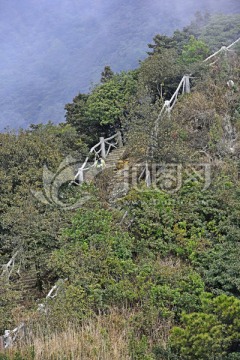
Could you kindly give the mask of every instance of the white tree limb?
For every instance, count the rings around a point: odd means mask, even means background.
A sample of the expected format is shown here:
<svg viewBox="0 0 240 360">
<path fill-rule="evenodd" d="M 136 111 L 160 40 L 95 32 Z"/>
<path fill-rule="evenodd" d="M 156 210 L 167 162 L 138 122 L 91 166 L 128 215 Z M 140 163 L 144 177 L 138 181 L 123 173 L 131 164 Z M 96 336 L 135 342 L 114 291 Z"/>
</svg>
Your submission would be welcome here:
<svg viewBox="0 0 240 360">
<path fill-rule="evenodd" d="M 8 262 L 7 264 L 2 265 L 2 272 L 1 277 L 6 277 L 6 278 L 8 282 L 10 277 L 15 265 L 15 261 L 17 254 L 18 256 L 19 251 L 16 251 L 12 257 Z"/>
</svg>

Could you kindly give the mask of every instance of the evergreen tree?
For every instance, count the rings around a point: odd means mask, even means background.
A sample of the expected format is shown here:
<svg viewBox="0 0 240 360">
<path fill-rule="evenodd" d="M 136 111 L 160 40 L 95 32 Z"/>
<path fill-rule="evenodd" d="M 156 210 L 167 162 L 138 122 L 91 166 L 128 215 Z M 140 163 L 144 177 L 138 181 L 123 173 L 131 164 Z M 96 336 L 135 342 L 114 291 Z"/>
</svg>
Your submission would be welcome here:
<svg viewBox="0 0 240 360">
<path fill-rule="evenodd" d="M 104 83 L 108 81 L 113 78 L 114 74 L 115 73 L 111 70 L 110 66 L 106 65 L 104 68 L 103 72 L 101 74 L 101 83 Z"/>
</svg>

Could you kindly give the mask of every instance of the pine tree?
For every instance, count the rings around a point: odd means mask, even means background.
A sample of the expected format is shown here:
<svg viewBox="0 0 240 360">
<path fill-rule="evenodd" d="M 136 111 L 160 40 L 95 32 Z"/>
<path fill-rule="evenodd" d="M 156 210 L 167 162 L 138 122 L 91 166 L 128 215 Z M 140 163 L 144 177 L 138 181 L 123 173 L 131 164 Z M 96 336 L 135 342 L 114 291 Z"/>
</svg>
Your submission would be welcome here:
<svg viewBox="0 0 240 360">
<path fill-rule="evenodd" d="M 108 65 L 107 64 L 104 68 L 104 69 L 101 74 L 101 83 L 105 83 L 111 79 L 112 79 L 112 78 L 114 74 L 114 72 L 110 69 L 112 68 Z"/>
</svg>

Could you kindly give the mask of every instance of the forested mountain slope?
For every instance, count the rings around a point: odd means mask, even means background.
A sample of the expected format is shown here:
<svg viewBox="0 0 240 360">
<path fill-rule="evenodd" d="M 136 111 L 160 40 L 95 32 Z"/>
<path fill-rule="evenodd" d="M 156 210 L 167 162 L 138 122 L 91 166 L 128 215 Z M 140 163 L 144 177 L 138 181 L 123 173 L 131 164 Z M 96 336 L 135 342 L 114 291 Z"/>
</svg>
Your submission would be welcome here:
<svg viewBox="0 0 240 360">
<path fill-rule="evenodd" d="M 20 359 L 79 359 L 210 360 L 214 359 L 235 360 L 240 358 L 240 343 L 239 222 L 239 157 L 240 147 L 239 44 L 206 62 L 203 60 L 212 53 L 213 44 L 207 42 L 206 29 L 209 17 L 200 16 L 197 20 L 203 24 L 202 32 L 195 24 L 170 36 L 158 35 L 149 46 L 149 54 L 136 70 L 114 74 L 109 67 L 103 71 L 101 81 L 90 93 L 77 95 L 72 103 L 66 105 L 66 123 L 58 124 L 36 125 L 17 134 L 11 132 L 0 134 L 1 181 L 0 236 L 0 256 L 3 273 L 0 277 L 1 286 L 0 335 L 24 321 L 25 329 L 24 336 L 1 356 L 4 360 Z M 111 180 L 107 169 L 103 170 L 93 183 L 80 186 L 68 186 L 69 181 L 57 184 L 59 206 L 50 201 L 42 203 L 33 195 L 40 190 L 51 201 L 52 187 L 58 175 L 72 164 L 75 171 L 84 160 L 89 148 L 98 141 L 97 136 L 107 136 L 121 130 L 124 137 L 125 153 L 115 172 L 127 165 L 129 190 L 112 205 L 107 200 L 106 194 Z M 190 74 L 191 93 L 180 94 L 172 112 L 158 118 L 160 109 L 173 94 L 184 74 Z M 144 180 L 134 181 L 147 163 L 151 174 L 155 173 L 155 182 L 147 187 Z M 223 38 L 231 39 L 235 26 L 233 21 L 223 32 Z M 58 290 L 54 298 L 46 298 L 47 292 L 56 284 Z M 15 263 L 10 273 L 4 269 L 13 255 Z M 73 206 L 87 194 L 88 198 L 80 207 Z M 67 211 L 63 204 L 71 205 Z"/>
</svg>

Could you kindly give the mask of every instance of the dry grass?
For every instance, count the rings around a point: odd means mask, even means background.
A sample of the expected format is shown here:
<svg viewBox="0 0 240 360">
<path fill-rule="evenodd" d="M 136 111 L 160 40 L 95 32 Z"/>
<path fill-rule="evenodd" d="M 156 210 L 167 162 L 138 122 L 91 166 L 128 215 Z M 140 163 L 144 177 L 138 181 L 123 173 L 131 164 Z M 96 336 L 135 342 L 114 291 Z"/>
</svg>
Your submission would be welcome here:
<svg viewBox="0 0 240 360">
<path fill-rule="evenodd" d="M 55 359 L 94 359 L 103 359 L 107 360 L 114 359 L 128 359 L 128 346 L 126 329 L 117 329 L 114 321 L 107 324 L 105 324 L 101 318 L 95 323 L 84 324 L 80 329 L 70 327 L 62 333 L 58 334 L 54 333 L 44 340 L 42 337 L 35 338 L 33 344 L 35 351 L 35 358 L 40 360 Z"/>
<path fill-rule="evenodd" d="M 65 330 L 60 332 L 52 331 L 46 327 L 44 329 L 41 324 L 34 331 L 34 337 L 29 333 L 25 339 L 20 341 L 18 345 L 19 353 L 23 359 L 48 360 L 66 360 L 70 359 L 77 360 L 98 360 L 118 360 L 122 359 L 126 360 L 130 359 L 128 345 L 129 325 L 128 327 L 127 319 L 114 312 L 108 315 L 99 315 L 96 319 L 92 319 L 87 321 L 81 325 L 75 326 L 68 325 Z M 15 349 L 8 353 L 9 359 L 13 359 L 17 350 Z M 32 354 L 34 353 L 34 358 Z"/>
<path fill-rule="evenodd" d="M 35 317 L 35 325 L 31 328 L 30 324 L 27 325 L 27 334 L 10 350 L 6 352 L 6 360 L 89 360 L 129 360 L 133 358 L 133 353 L 130 349 L 131 334 L 133 334 L 136 341 L 141 338 L 141 331 L 133 324 L 136 320 L 137 312 L 124 309 L 121 311 L 112 309 L 110 313 L 106 315 L 100 314 L 94 318 L 89 319 L 80 325 L 66 324 L 64 330 L 54 330 L 47 324 L 44 325 L 40 318 L 36 327 L 37 319 Z M 154 344 L 161 344 L 164 348 L 168 341 L 170 331 L 172 326 L 172 322 L 166 320 L 154 318 L 152 321 L 152 326 L 149 335 L 149 351 Z M 149 321 L 151 322 L 151 314 L 149 314 Z"/>
</svg>

